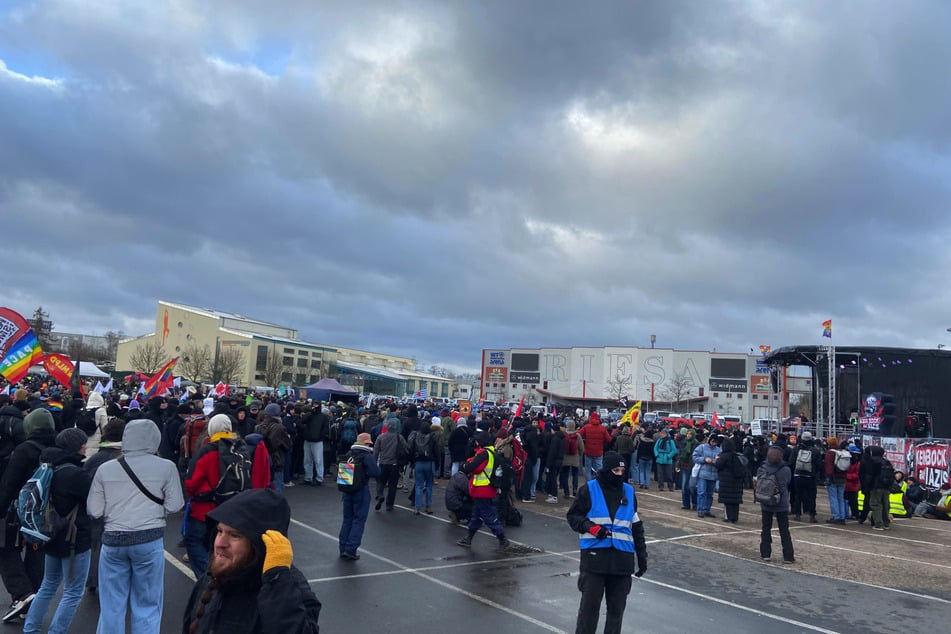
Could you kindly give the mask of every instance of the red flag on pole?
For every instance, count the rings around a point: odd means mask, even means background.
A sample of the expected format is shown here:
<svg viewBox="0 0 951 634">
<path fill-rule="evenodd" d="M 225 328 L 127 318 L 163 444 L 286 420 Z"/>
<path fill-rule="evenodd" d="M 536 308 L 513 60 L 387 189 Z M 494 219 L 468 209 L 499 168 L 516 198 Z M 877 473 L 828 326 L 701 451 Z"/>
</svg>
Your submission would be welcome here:
<svg viewBox="0 0 951 634">
<path fill-rule="evenodd" d="M 719 429 L 720 427 L 720 423 L 718 415 L 716 411 L 714 411 L 712 416 L 711 423 L 711 427 L 714 429 Z"/>
<path fill-rule="evenodd" d="M 178 360 L 178 356 L 170 361 L 154 375 L 145 381 L 144 386 L 144 397 L 146 400 L 159 394 L 160 389 L 165 387 L 166 382 L 170 380 L 174 367 Z"/>
<path fill-rule="evenodd" d="M 516 410 L 513 417 L 517 417 L 521 416 L 523 409 L 524 399 L 524 395 L 520 400 L 520 401 Z"/>
<path fill-rule="evenodd" d="M 228 385 L 224 384 L 223 382 L 219 381 L 219 383 L 215 386 L 214 390 L 218 397 L 222 397 L 228 395 Z"/>
</svg>

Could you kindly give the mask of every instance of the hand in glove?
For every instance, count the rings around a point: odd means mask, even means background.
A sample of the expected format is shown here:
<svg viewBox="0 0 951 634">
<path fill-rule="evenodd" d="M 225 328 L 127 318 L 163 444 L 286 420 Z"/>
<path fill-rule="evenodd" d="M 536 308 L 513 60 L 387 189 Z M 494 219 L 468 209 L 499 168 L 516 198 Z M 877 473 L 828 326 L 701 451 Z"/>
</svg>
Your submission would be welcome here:
<svg viewBox="0 0 951 634">
<path fill-rule="evenodd" d="M 266 572 L 272 568 L 283 567 L 290 567 L 293 557 L 293 553 L 290 541 L 282 534 L 278 531 L 274 530 L 268 530 L 261 536 L 266 550 L 262 572 Z"/>
<path fill-rule="evenodd" d="M 637 563 L 637 570 L 634 576 L 639 578 L 643 576 L 646 572 L 648 568 L 648 560 L 645 558 L 638 558 Z"/>
<path fill-rule="evenodd" d="M 595 524 L 588 529 L 589 533 L 594 536 L 598 539 L 605 539 L 610 535 L 610 531 L 603 526 Z"/>
</svg>

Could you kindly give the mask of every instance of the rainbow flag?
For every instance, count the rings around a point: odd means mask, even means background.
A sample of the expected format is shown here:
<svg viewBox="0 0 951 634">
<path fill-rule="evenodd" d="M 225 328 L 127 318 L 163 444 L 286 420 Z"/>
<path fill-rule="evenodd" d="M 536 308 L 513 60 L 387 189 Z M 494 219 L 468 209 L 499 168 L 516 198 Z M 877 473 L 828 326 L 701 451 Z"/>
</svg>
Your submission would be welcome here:
<svg viewBox="0 0 951 634">
<path fill-rule="evenodd" d="M 822 322 L 823 331 L 822 335 L 823 337 L 832 338 L 832 319 Z"/>
<path fill-rule="evenodd" d="M 42 359 L 43 353 L 34 331 L 30 329 L 9 348 L 7 355 L 0 362 L 0 373 L 9 383 L 14 384 L 20 381 L 28 372 L 30 367 Z"/>
<path fill-rule="evenodd" d="M 159 390 L 167 391 L 167 385 L 171 380 L 173 370 L 178 360 L 177 356 L 164 366 L 154 375 L 146 380 L 143 386 L 143 395 L 146 400 L 154 396 L 158 395 Z"/>
<path fill-rule="evenodd" d="M 47 401 L 47 408 L 51 411 L 58 412 L 63 410 L 63 406 L 62 402 L 57 399 Z"/>
</svg>

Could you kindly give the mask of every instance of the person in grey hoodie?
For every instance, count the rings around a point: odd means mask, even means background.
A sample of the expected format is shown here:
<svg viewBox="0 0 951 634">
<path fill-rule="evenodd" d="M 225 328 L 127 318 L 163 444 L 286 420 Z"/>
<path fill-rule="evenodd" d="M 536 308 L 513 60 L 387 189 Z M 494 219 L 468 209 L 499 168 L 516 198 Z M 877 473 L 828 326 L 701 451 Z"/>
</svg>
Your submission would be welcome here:
<svg viewBox="0 0 951 634">
<path fill-rule="evenodd" d="M 782 448 L 775 446 L 768 450 L 766 460 L 758 469 L 756 481 L 770 473 L 775 479 L 780 493 L 778 502 L 774 505 L 761 503 L 761 514 L 762 518 L 761 529 L 760 554 L 763 561 L 771 561 L 771 533 L 773 515 L 776 518 L 781 540 L 784 564 L 790 564 L 795 563 L 794 550 L 789 529 L 789 511 L 790 507 L 789 492 L 789 487 L 792 476 L 791 470 L 783 460 L 783 452 Z"/>
<path fill-rule="evenodd" d="M 378 436 L 373 446 L 373 455 L 381 470 L 381 475 L 378 480 L 378 484 L 375 510 L 379 511 L 385 501 L 387 511 L 392 511 L 394 507 L 400 466 L 407 461 L 410 453 L 408 443 L 401 433 L 401 425 L 398 417 L 391 417 L 386 419 L 386 431 Z"/>
<path fill-rule="evenodd" d="M 104 517 L 101 555 L 99 563 L 99 588 L 100 614 L 97 632 L 125 632 L 127 606 L 131 613 L 131 630 L 137 633 L 159 632 L 164 598 L 164 532 L 167 514 L 181 510 L 184 505 L 183 492 L 176 464 L 157 455 L 162 433 L 152 420 L 137 419 L 129 422 L 122 433 L 122 457 L 104 463 L 96 470 L 87 500 L 88 515 L 93 518 Z M 140 488 L 126 468 L 142 483 Z"/>
</svg>

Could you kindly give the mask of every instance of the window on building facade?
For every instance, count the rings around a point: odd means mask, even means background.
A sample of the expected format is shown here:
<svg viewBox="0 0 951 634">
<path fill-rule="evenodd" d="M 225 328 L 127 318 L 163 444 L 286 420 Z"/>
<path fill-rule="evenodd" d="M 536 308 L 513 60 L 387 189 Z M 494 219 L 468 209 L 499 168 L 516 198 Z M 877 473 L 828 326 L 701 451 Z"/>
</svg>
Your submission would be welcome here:
<svg viewBox="0 0 951 634">
<path fill-rule="evenodd" d="M 292 354 L 294 353 L 294 349 L 292 348 L 284 348 L 283 351 L 286 354 Z"/>
<path fill-rule="evenodd" d="M 308 364 L 308 359 L 301 358 L 297 358 L 297 367 L 307 368 Z"/>
<path fill-rule="evenodd" d="M 292 378 L 292 374 L 289 372 L 285 372 L 281 374 L 281 380 L 289 382 Z"/>
<path fill-rule="evenodd" d="M 313 369 L 319 369 L 321 365 L 321 361 L 316 359 L 312 359 L 310 362 L 310 368 Z"/>
<path fill-rule="evenodd" d="M 297 379 L 296 379 L 298 384 L 302 384 L 306 383 L 306 375 L 304 374 L 297 374 Z"/>
<path fill-rule="evenodd" d="M 263 381 L 264 379 L 264 375 L 262 374 L 255 374 L 255 380 L 259 381 Z"/>
<path fill-rule="evenodd" d="M 312 383 L 319 381 L 319 375 L 310 375 L 310 377 L 309 382 Z"/>
<path fill-rule="evenodd" d="M 297 352 L 299 356 L 309 356 L 309 355 L 308 351 L 304 350 L 298 350 Z"/>
<path fill-rule="evenodd" d="M 714 393 L 711 395 L 715 398 L 719 398 L 719 393 Z"/>
<path fill-rule="evenodd" d="M 732 399 L 732 393 L 727 392 L 729 393 L 726 394 L 726 398 L 730 399 L 731 397 Z"/>
<path fill-rule="evenodd" d="M 258 372 L 262 372 L 266 370 L 268 351 L 267 346 L 259 345 L 256 350 L 255 371 Z"/>
<path fill-rule="evenodd" d="M 294 361 L 293 357 L 283 357 L 283 361 L 282 365 L 285 366 L 293 366 Z"/>
</svg>

